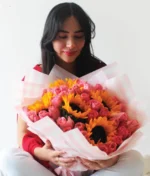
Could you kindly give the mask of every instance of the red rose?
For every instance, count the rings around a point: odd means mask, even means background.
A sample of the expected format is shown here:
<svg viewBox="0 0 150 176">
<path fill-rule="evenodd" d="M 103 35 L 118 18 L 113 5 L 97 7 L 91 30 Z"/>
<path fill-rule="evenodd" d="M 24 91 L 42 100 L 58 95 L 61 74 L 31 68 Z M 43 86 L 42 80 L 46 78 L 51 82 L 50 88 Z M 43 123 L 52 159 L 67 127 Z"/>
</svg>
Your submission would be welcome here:
<svg viewBox="0 0 150 176">
<path fill-rule="evenodd" d="M 28 118 L 33 122 L 35 122 L 41 119 L 39 117 L 36 112 L 37 111 L 30 110 L 32 111 L 28 111 L 27 114 Z"/>
<path fill-rule="evenodd" d="M 96 110 L 92 109 L 89 113 L 88 116 L 88 120 L 92 119 L 97 118 L 99 114 Z"/>
<path fill-rule="evenodd" d="M 81 93 L 81 98 L 85 101 L 89 101 L 90 99 L 90 95 L 87 93 Z"/>
<path fill-rule="evenodd" d="M 70 129 L 72 129 L 74 126 L 74 122 L 68 115 L 68 119 L 67 119 L 64 117 L 59 117 L 57 120 L 57 125 L 63 130 L 65 130 L 69 128 Z"/>
<path fill-rule="evenodd" d="M 102 117 L 106 116 L 106 118 L 109 114 L 109 112 L 108 108 L 104 107 L 102 107 L 99 112 L 99 116 L 103 116 Z"/>
<path fill-rule="evenodd" d="M 116 151 L 117 148 L 117 144 L 114 142 L 109 142 L 106 144 L 108 148 L 108 154 L 113 152 Z"/>
<path fill-rule="evenodd" d="M 77 128 L 81 131 L 85 129 L 85 124 L 81 122 L 77 122 L 75 125 L 75 128 Z"/>
<path fill-rule="evenodd" d="M 59 116 L 60 118 L 60 113 L 59 109 L 53 106 L 51 106 L 48 108 L 49 114 L 49 115 L 52 119 L 56 120 Z"/>
<path fill-rule="evenodd" d="M 114 136 L 112 139 L 112 141 L 116 143 L 117 145 L 121 145 L 121 144 L 123 141 L 121 136 Z"/>
<path fill-rule="evenodd" d="M 98 101 L 93 99 L 91 100 L 90 101 L 91 108 L 95 110 L 99 110 L 101 106 L 101 103 Z"/>
<path fill-rule="evenodd" d="M 128 129 L 124 126 L 120 126 L 117 131 L 119 136 L 123 136 L 122 137 L 123 140 L 127 138 L 128 136 L 129 138 L 129 133 Z"/>
<path fill-rule="evenodd" d="M 98 84 L 97 83 L 94 87 L 95 90 L 103 90 L 103 89 L 102 85 Z"/>
<path fill-rule="evenodd" d="M 133 134 L 140 126 L 140 125 L 137 120 L 133 119 L 135 120 L 130 120 L 127 122 L 127 126 L 130 134 Z"/>
<path fill-rule="evenodd" d="M 103 151 L 108 154 L 108 146 L 107 145 L 102 143 L 98 143 L 98 148 L 102 151 Z"/>
<path fill-rule="evenodd" d="M 38 114 L 40 118 L 40 119 L 45 117 L 48 116 L 49 116 L 49 112 L 48 112 L 45 110 L 41 110 L 41 112 L 40 110 Z"/>
</svg>

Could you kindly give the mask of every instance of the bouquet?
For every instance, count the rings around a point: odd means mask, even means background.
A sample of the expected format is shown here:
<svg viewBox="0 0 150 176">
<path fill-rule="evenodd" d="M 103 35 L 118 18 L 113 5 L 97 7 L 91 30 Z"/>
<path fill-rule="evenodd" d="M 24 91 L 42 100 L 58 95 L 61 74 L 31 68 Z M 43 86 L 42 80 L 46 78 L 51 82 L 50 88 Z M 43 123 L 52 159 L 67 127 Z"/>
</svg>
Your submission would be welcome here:
<svg viewBox="0 0 150 176">
<path fill-rule="evenodd" d="M 144 113 L 137 106 L 138 104 L 130 88 L 129 80 L 125 75 L 117 76 L 113 65 L 109 65 L 102 69 L 100 69 L 85 76 L 80 78 L 74 76 L 57 66 L 55 66 L 49 75 L 45 75 L 33 70 L 31 75 L 26 77 L 26 78 L 23 84 L 21 101 L 17 109 L 22 118 L 26 121 L 29 127 L 29 130 L 37 134 L 44 141 L 48 138 L 52 143 L 53 147 L 58 150 L 64 150 L 67 152 L 66 156 L 78 156 L 92 160 L 107 159 L 127 151 L 132 148 L 141 136 L 140 129 L 146 122 Z M 73 171 L 84 171 L 87 169 L 79 162 L 69 170 Z"/>
</svg>

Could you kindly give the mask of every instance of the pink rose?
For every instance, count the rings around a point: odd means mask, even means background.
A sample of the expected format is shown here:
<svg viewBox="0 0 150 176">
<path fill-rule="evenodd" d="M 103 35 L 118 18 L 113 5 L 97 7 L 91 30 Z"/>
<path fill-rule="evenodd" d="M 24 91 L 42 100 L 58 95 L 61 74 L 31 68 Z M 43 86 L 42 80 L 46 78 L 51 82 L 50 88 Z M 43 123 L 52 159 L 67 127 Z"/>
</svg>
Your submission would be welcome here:
<svg viewBox="0 0 150 176">
<path fill-rule="evenodd" d="M 68 87 L 65 85 L 64 85 L 60 86 L 61 93 L 63 91 L 65 91 L 67 92 L 68 91 Z"/>
<path fill-rule="evenodd" d="M 81 131 L 85 129 L 85 124 L 80 122 L 78 122 L 75 124 L 75 128 L 77 128 Z"/>
<path fill-rule="evenodd" d="M 94 86 L 94 90 L 103 90 L 103 88 L 101 84 L 97 84 Z"/>
<path fill-rule="evenodd" d="M 40 118 L 40 119 L 45 118 L 43 117 L 49 116 L 49 112 L 48 112 L 45 110 L 41 110 L 41 112 L 40 110 L 38 114 Z"/>
<path fill-rule="evenodd" d="M 66 132 L 72 129 L 71 127 L 66 127 L 62 128 L 63 132 Z"/>
<path fill-rule="evenodd" d="M 135 120 L 129 120 L 127 123 L 127 127 L 129 131 L 130 134 L 132 135 L 140 126 L 139 122 L 138 121 L 134 119 Z"/>
<path fill-rule="evenodd" d="M 81 132 L 86 139 L 88 139 L 89 138 L 88 133 L 86 130 L 81 130 Z"/>
<path fill-rule="evenodd" d="M 127 114 L 123 112 L 124 113 L 118 113 L 119 116 L 118 117 L 120 122 L 125 122 L 129 119 L 128 118 Z"/>
<path fill-rule="evenodd" d="M 59 108 L 62 102 L 62 98 L 58 95 L 59 96 L 55 96 L 51 101 L 52 105 L 53 106 L 57 108 Z"/>
<path fill-rule="evenodd" d="M 42 97 L 46 92 L 47 94 L 47 89 L 44 89 L 43 92 Z"/>
<path fill-rule="evenodd" d="M 101 106 L 101 103 L 98 101 L 93 99 L 89 101 L 92 109 L 97 110 L 99 110 Z"/>
<path fill-rule="evenodd" d="M 80 79 L 77 79 L 76 83 L 81 86 L 83 86 L 85 83 L 86 82 Z"/>
<path fill-rule="evenodd" d="M 98 148 L 102 151 L 103 151 L 108 154 L 108 146 L 107 145 L 102 143 L 98 143 Z"/>
<path fill-rule="evenodd" d="M 67 128 L 68 130 L 68 128 L 72 129 L 74 126 L 74 122 L 68 115 L 68 119 L 67 119 L 64 117 L 59 117 L 57 120 L 57 125 L 63 130 L 65 130 Z"/>
<path fill-rule="evenodd" d="M 27 114 L 29 111 L 27 107 L 26 106 L 22 108 L 25 113 Z"/>
<path fill-rule="evenodd" d="M 123 141 L 121 136 L 114 136 L 112 139 L 112 141 L 116 143 L 117 145 L 121 145 Z"/>
<path fill-rule="evenodd" d="M 49 114 L 49 115 L 52 119 L 56 120 L 59 116 L 60 118 L 60 113 L 59 109 L 53 106 L 51 106 L 48 108 Z"/>
<path fill-rule="evenodd" d="M 89 113 L 88 116 L 88 120 L 90 120 L 98 117 L 99 115 L 99 114 L 96 110 L 92 109 Z"/>
<path fill-rule="evenodd" d="M 117 148 L 117 144 L 114 142 L 109 142 L 106 144 L 108 148 L 108 154 L 113 152 L 116 151 Z"/>
<path fill-rule="evenodd" d="M 101 117 L 108 116 L 109 115 L 109 111 L 108 108 L 104 107 L 102 107 L 99 112 L 99 116 L 103 116 Z"/>
<path fill-rule="evenodd" d="M 73 93 L 80 94 L 82 93 L 82 91 L 78 85 L 74 85 L 71 89 Z"/>
<path fill-rule="evenodd" d="M 81 98 L 85 101 L 89 101 L 90 99 L 90 95 L 87 93 L 81 93 Z"/>
<path fill-rule="evenodd" d="M 129 136 L 129 132 L 127 128 L 124 126 L 120 126 L 117 130 L 119 136 L 123 136 L 122 137 L 123 140 L 127 138 Z"/>
<path fill-rule="evenodd" d="M 86 92 L 90 92 L 92 88 L 92 86 L 90 84 L 86 83 L 84 83 L 83 87 L 83 91 Z"/>
<path fill-rule="evenodd" d="M 56 87 L 57 88 L 52 88 L 51 91 L 53 94 L 57 95 L 61 92 L 60 88 Z"/>
<path fill-rule="evenodd" d="M 39 117 L 36 112 L 37 111 L 30 110 L 32 111 L 28 111 L 27 114 L 28 118 L 33 122 L 35 122 L 41 119 Z"/>
<path fill-rule="evenodd" d="M 118 112 L 120 113 L 113 113 L 110 118 L 110 120 L 115 120 L 115 121 L 117 125 L 118 127 L 118 125 L 125 126 L 127 125 L 125 125 L 128 119 L 128 118 L 127 114 L 123 112 Z"/>
</svg>

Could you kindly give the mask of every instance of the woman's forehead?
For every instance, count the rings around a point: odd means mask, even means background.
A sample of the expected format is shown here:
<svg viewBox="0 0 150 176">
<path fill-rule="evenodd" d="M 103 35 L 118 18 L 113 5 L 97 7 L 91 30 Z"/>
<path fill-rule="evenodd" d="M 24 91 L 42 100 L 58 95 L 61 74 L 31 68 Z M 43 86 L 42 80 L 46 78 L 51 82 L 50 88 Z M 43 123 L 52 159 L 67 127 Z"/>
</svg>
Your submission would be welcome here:
<svg viewBox="0 0 150 176">
<path fill-rule="evenodd" d="M 71 16 L 72 17 L 67 18 L 64 22 L 61 27 L 60 32 L 67 32 L 65 33 L 70 32 L 75 32 L 73 33 L 83 32 L 83 31 L 79 23 L 75 17 Z"/>
</svg>

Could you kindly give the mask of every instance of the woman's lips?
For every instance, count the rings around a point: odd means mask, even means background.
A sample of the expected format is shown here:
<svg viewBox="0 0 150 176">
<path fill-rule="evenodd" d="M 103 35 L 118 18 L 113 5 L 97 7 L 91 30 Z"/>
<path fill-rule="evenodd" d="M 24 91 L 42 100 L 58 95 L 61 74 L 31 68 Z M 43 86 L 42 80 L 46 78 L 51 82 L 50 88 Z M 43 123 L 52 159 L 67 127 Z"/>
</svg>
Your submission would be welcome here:
<svg viewBox="0 0 150 176">
<path fill-rule="evenodd" d="M 64 54 L 68 55 L 66 56 L 71 56 L 75 55 L 76 51 L 64 51 Z"/>
</svg>

